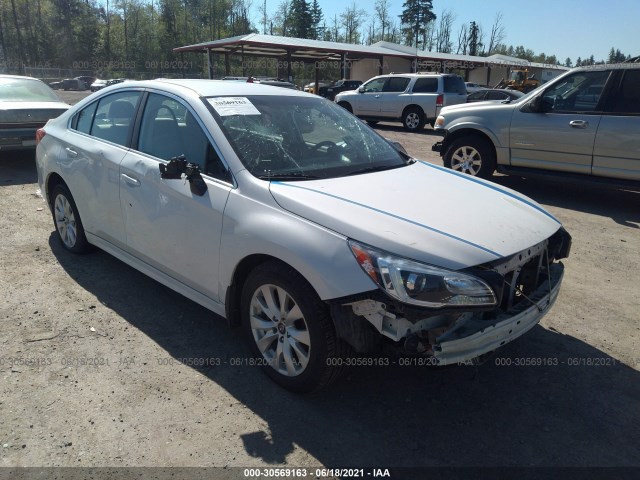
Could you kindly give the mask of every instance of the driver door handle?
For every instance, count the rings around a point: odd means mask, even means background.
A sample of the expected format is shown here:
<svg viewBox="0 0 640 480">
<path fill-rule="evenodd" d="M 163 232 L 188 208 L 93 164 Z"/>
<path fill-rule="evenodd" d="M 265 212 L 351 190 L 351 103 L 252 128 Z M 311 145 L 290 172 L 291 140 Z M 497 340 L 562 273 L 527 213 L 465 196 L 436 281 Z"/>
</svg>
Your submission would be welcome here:
<svg viewBox="0 0 640 480">
<path fill-rule="evenodd" d="M 141 184 L 139 180 L 123 173 L 121 176 L 127 184 L 128 184 L 135 187 L 139 187 Z"/>
<path fill-rule="evenodd" d="M 580 120 L 572 120 L 574 121 L 570 121 L 569 123 L 572 128 L 578 128 L 583 129 L 588 127 L 589 123 L 588 121 Z"/>
</svg>

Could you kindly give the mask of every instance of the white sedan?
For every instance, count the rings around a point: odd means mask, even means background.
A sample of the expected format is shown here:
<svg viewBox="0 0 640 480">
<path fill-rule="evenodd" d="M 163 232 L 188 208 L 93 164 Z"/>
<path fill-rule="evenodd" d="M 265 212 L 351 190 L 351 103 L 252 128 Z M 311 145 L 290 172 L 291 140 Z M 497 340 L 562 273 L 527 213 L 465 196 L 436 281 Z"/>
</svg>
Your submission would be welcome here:
<svg viewBox="0 0 640 480">
<path fill-rule="evenodd" d="M 68 109 L 69 105 L 61 101 L 49 86 L 37 79 L 29 77 L 9 75 L 0 75 L 0 151 L 29 149 L 33 150 L 36 144 L 36 130 L 45 125 L 49 119 L 56 117 Z"/>
<path fill-rule="evenodd" d="M 37 151 L 38 181 L 52 211 L 55 228 L 65 249 L 79 253 L 98 247 L 243 328 L 258 362 L 272 379 L 289 390 L 307 392 L 324 387 L 337 377 L 346 351 L 369 352 L 384 342 L 440 365 L 473 359 L 522 335 L 539 322 L 556 299 L 563 274 L 561 259 L 569 254 L 570 238 L 558 221 L 535 202 L 511 190 L 411 158 L 339 106 L 318 96 L 263 85 L 205 80 L 156 80 L 115 85 L 92 95 L 40 130 Z"/>
</svg>

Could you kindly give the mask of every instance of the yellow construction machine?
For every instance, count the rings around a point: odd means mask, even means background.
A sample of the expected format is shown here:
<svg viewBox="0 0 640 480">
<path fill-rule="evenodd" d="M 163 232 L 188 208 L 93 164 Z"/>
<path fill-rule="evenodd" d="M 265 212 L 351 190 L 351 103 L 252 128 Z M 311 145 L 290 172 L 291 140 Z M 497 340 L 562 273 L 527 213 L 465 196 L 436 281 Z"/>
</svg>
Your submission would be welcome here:
<svg viewBox="0 0 640 480">
<path fill-rule="evenodd" d="M 535 79 L 535 74 L 529 75 L 529 69 L 521 69 L 519 70 L 512 70 L 507 80 L 503 79 L 493 88 L 500 88 L 516 90 L 526 93 L 538 87 L 540 84 L 539 80 Z"/>
</svg>

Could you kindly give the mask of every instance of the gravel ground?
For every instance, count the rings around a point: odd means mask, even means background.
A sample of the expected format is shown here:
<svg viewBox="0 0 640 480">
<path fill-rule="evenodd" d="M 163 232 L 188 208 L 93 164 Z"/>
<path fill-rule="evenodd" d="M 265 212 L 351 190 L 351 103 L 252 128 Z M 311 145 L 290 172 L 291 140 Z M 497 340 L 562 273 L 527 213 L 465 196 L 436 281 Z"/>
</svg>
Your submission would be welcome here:
<svg viewBox="0 0 640 480">
<path fill-rule="evenodd" d="M 37 190 L 33 153 L 0 154 L 0 286 L 5 293 L 0 301 L 0 466 L 303 466 L 397 466 L 640 466 L 640 303 L 637 286 L 640 279 L 640 195 L 638 191 L 496 176 L 494 181 L 533 197 L 564 223 L 574 242 L 559 300 L 541 324 L 479 366 L 435 368 L 354 368 L 330 390 L 313 396 L 297 396 L 277 388 L 258 368 L 242 364 L 249 354 L 238 331 L 228 329 L 223 320 L 102 252 L 77 257 L 63 250 L 55 237 L 51 216 Z M 436 138 L 428 128 L 421 134 L 404 133 L 397 125 L 381 124 L 376 128 L 386 137 L 399 140 L 415 157 L 441 163 L 429 149 Z M 425 208 L 464 209 L 465 198 L 455 204 L 425 205 Z M 72 103 L 86 94 L 60 92 Z M 406 192 L 416 199 L 421 192 Z"/>
</svg>

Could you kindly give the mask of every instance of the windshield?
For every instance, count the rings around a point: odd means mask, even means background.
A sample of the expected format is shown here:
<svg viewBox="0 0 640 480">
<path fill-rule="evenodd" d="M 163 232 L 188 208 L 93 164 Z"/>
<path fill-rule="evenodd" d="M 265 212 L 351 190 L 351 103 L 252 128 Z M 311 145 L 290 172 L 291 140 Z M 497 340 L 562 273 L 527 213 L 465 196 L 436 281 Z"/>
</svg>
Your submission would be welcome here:
<svg viewBox="0 0 640 480">
<path fill-rule="evenodd" d="M 59 102 L 60 100 L 48 86 L 37 80 L 10 78 L 0 78 L 0 101 L 17 102 L 22 101 Z"/>
<path fill-rule="evenodd" d="M 401 167 L 410 161 L 371 129 L 341 107 L 322 98 L 293 96 L 250 96 L 246 97 L 215 97 L 207 99 L 213 109 L 214 116 L 240 159 L 249 172 L 258 178 L 271 179 L 305 179 L 330 178 Z"/>
</svg>

